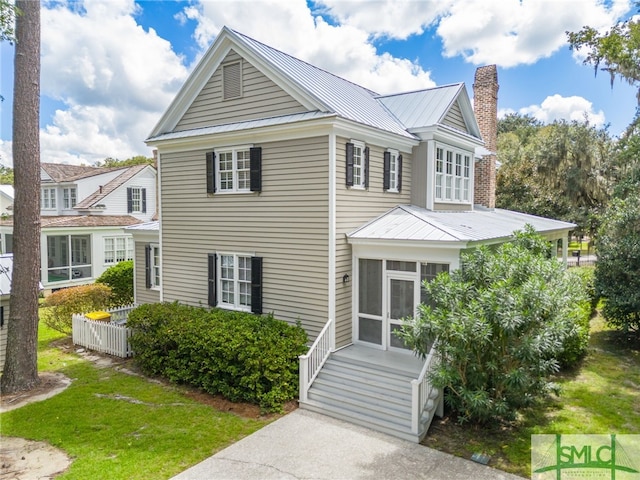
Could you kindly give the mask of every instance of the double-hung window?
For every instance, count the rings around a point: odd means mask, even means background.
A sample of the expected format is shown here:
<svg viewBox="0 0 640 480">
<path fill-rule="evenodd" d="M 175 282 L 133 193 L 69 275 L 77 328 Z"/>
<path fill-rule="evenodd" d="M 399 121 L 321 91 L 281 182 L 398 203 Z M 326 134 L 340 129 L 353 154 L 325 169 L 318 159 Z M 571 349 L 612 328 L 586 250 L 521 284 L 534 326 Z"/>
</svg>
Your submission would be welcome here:
<svg viewBox="0 0 640 480">
<path fill-rule="evenodd" d="M 54 210 L 57 208 L 56 201 L 56 188 L 43 188 L 42 193 L 42 209 L 50 210 Z"/>
<path fill-rule="evenodd" d="M 158 244 L 149 244 L 145 246 L 145 266 L 146 288 L 151 289 L 159 289 L 161 285 L 160 254 L 160 248 Z"/>
<path fill-rule="evenodd" d="M 471 195 L 470 189 L 471 167 L 471 153 L 464 151 L 460 151 L 443 147 L 444 146 L 436 146 L 435 171 L 435 199 L 438 201 L 469 203 Z"/>
<path fill-rule="evenodd" d="M 127 187 L 127 209 L 128 213 L 146 213 L 146 189 L 139 187 Z"/>
<path fill-rule="evenodd" d="M 360 188 L 368 188 L 369 178 L 369 148 L 365 146 L 363 142 L 356 141 L 352 141 L 346 144 L 346 185 L 351 187 Z"/>
<path fill-rule="evenodd" d="M 262 314 L 262 258 L 239 253 L 213 253 L 208 256 L 209 262 L 208 266 L 209 278 L 208 302 L 210 306 L 218 306 L 224 308 Z"/>
<path fill-rule="evenodd" d="M 72 208 L 76 205 L 77 201 L 77 192 L 75 187 L 69 188 L 63 188 L 63 208 L 68 209 Z"/>
<path fill-rule="evenodd" d="M 104 237 L 104 263 L 109 265 L 118 263 L 122 261 L 133 259 L 133 241 L 132 237 L 119 236 L 115 237 Z"/>
<path fill-rule="evenodd" d="M 207 152 L 206 157 L 207 179 L 207 193 L 236 193 L 261 192 L 262 148 L 244 146 L 218 150 L 214 152 Z"/>
<path fill-rule="evenodd" d="M 395 150 L 388 150 L 384 153 L 383 170 L 383 189 L 390 192 L 401 192 L 402 170 L 402 156 Z"/>
</svg>

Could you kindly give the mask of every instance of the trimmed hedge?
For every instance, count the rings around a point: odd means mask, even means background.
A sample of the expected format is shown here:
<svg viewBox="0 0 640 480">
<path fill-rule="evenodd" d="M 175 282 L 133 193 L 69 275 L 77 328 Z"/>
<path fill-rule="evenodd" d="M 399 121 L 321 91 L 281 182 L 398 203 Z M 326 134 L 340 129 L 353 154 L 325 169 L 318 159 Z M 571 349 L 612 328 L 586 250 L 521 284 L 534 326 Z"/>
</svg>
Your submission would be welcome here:
<svg viewBox="0 0 640 480">
<path fill-rule="evenodd" d="M 281 411 L 284 404 L 298 395 L 298 356 L 306 352 L 308 339 L 306 333 L 299 325 L 293 326 L 276 319 L 271 315 L 258 316 L 249 313 L 228 311 L 217 309 L 211 310 L 174 303 L 142 304 L 129 314 L 127 324 L 134 331 L 130 340 L 137 364 L 147 373 L 164 377 L 174 382 L 187 384 L 198 387 L 211 394 L 220 394 L 232 401 L 244 401 L 257 404 L 265 411 Z"/>
<path fill-rule="evenodd" d="M 41 314 L 43 322 L 49 327 L 64 334 L 72 334 L 72 314 L 80 314 L 98 310 L 103 310 L 109 306 L 112 293 L 110 286 L 102 284 L 91 284 L 61 289 L 46 297 L 42 305 L 44 307 L 51 307 L 43 309 Z"/>
<path fill-rule="evenodd" d="M 104 271 L 100 277 L 96 279 L 96 283 L 107 284 L 112 290 L 112 298 L 110 304 L 112 307 L 116 307 L 129 305 L 134 302 L 134 265 L 132 260 L 127 261 L 122 261 Z"/>
</svg>

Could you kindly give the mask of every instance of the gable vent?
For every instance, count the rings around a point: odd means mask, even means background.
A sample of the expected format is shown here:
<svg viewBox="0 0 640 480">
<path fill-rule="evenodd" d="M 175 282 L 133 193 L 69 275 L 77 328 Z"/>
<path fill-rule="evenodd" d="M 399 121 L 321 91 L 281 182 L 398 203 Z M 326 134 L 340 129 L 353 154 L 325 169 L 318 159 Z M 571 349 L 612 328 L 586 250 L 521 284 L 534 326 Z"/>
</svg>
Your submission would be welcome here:
<svg viewBox="0 0 640 480">
<path fill-rule="evenodd" d="M 223 66 L 223 99 L 227 99 L 238 98 L 242 96 L 242 85 L 241 62 L 228 64 Z"/>
</svg>

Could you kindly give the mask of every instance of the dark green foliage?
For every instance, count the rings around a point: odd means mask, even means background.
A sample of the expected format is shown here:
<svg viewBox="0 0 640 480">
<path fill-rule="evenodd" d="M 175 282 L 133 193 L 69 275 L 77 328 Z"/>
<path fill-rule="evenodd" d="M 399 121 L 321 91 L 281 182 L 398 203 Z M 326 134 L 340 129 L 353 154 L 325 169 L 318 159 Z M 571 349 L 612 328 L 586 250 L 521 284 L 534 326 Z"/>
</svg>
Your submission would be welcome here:
<svg viewBox="0 0 640 480">
<path fill-rule="evenodd" d="M 259 316 L 249 313 L 220 310 L 209 310 L 172 303 L 142 305 L 130 313 L 127 325 L 134 330 L 130 340 L 137 362 L 146 373 L 165 377 L 174 382 L 196 386 L 212 394 L 220 394 L 232 401 L 244 401 L 259 404 L 264 411 L 280 411 L 285 402 L 295 398 L 298 393 L 298 356 L 307 351 L 307 335 L 300 326 L 292 326 L 269 315 Z"/>
<path fill-rule="evenodd" d="M 582 327 L 585 316 L 585 296 L 580 282 L 566 271 L 560 263 L 548 257 L 549 244 L 528 228 L 526 232 L 517 234 L 513 243 L 506 243 L 493 250 L 484 246 L 463 255 L 461 268 L 449 274 L 441 274 L 433 282 L 424 284 L 433 306 L 420 305 L 418 317 L 405 323 L 403 338 L 418 353 L 426 355 L 433 339 L 437 338 L 442 362 L 431 375 L 431 381 L 439 388 L 446 388 L 445 400 L 458 414 L 460 421 L 483 422 L 513 420 L 519 410 L 532 405 L 552 390 L 554 386 L 547 378 L 564 364 L 570 365 L 578 360 L 586 348 L 585 333 Z"/>
<path fill-rule="evenodd" d="M 49 327 L 57 331 L 68 335 L 72 333 L 72 314 L 82 314 L 102 310 L 108 307 L 112 294 L 110 286 L 99 284 L 93 284 L 66 288 L 57 291 L 46 297 L 43 303 L 42 307 L 49 307 L 42 310 L 41 315 L 42 321 Z"/>
<path fill-rule="evenodd" d="M 595 283 L 597 293 L 605 299 L 603 314 L 608 323 L 617 328 L 627 331 L 634 331 L 640 335 L 640 193 L 629 194 L 625 199 L 614 199 L 604 218 L 597 240 L 596 246 L 598 253 L 598 259 L 595 272 Z"/>
<path fill-rule="evenodd" d="M 133 260 L 128 261 L 123 261 L 107 269 L 95 282 L 100 283 L 110 286 L 112 290 L 112 295 L 111 306 L 120 306 L 129 305 L 134 302 L 134 269 Z"/>
</svg>

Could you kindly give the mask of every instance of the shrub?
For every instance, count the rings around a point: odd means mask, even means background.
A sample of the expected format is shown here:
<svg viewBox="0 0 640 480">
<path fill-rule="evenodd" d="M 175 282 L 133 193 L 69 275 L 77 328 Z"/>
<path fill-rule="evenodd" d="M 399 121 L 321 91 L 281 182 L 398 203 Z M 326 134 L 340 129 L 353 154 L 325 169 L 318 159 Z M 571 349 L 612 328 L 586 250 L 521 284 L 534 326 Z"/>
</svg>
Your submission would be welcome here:
<svg viewBox="0 0 640 480">
<path fill-rule="evenodd" d="M 548 258 L 548 243 L 528 228 L 525 233 L 518 233 L 513 243 L 506 243 L 493 250 L 484 246 L 461 256 L 461 269 L 448 274 L 442 274 L 423 286 L 430 298 L 430 305 L 420 305 L 418 317 L 405 322 L 402 335 L 406 342 L 420 354 L 426 355 L 434 338 L 438 338 L 441 362 L 429 376 L 435 387 L 446 388 L 445 400 L 458 414 L 459 420 L 481 423 L 513 420 L 520 409 L 530 406 L 556 388 L 548 377 L 560 368 L 561 363 L 572 364 L 583 354 L 586 347 L 580 326 L 586 299 L 581 286 L 555 259 Z"/>
<path fill-rule="evenodd" d="M 72 314 L 85 313 L 108 308 L 111 296 L 111 289 L 108 285 L 94 284 L 65 288 L 57 291 L 45 298 L 42 306 L 47 308 L 42 310 L 42 319 L 47 326 L 55 330 L 65 334 L 71 334 L 72 330 Z"/>
<path fill-rule="evenodd" d="M 306 352 L 307 336 L 301 326 L 292 326 L 269 315 L 259 316 L 248 313 L 206 309 L 171 303 L 141 305 L 129 314 L 128 324 L 133 330 L 131 345 L 136 354 L 135 360 L 145 372 L 165 377 L 174 382 L 188 384 L 201 388 L 211 394 L 220 394 L 232 401 L 245 401 L 258 404 L 265 411 L 280 411 L 285 402 L 296 397 L 298 390 L 298 356 Z"/>
<path fill-rule="evenodd" d="M 107 269 L 95 282 L 107 285 L 112 289 L 111 307 L 130 305 L 134 302 L 134 265 L 132 260 L 128 261 L 123 261 Z"/>
</svg>

